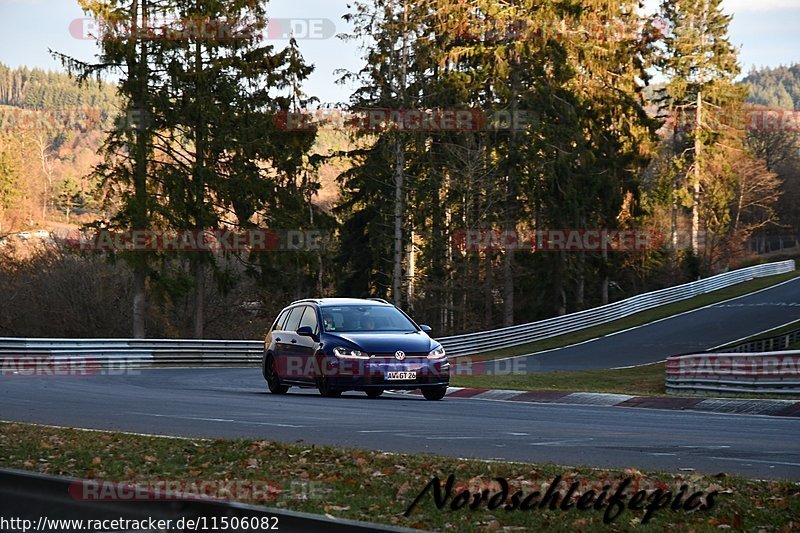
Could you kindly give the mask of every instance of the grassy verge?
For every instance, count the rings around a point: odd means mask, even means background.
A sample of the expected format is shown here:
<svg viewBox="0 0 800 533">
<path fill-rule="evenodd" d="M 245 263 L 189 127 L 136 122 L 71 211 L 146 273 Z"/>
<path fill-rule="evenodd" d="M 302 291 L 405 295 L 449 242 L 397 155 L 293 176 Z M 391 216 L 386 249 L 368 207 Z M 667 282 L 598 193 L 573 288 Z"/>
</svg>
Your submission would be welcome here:
<svg viewBox="0 0 800 533">
<path fill-rule="evenodd" d="M 665 363 L 656 364 L 628 369 L 610 370 L 567 371 L 502 375 L 455 376 L 451 377 L 451 386 L 512 390 L 588 392 L 629 394 L 647 396 L 665 395 Z"/>
<path fill-rule="evenodd" d="M 689 485 L 688 492 L 716 493 L 712 509 L 688 511 L 665 508 L 656 511 L 647 525 L 640 524 L 646 511 L 625 509 L 612 523 L 611 530 L 664 531 L 717 531 L 721 528 L 755 531 L 791 531 L 800 522 L 800 484 L 782 481 L 755 481 L 721 475 L 706 477 L 696 474 L 643 473 L 635 470 L 612 470 L 454 459 L 421 454 L 406 455 L 306 445 L 247 440 L 187 440 L 71 430 L 5 423 L 0 424 L 0 466 L 89 479 L 150 484 L 171 481 L 186 483 L 238 481 L 232 487 L 269 484 L 273 490 L 259 492 L 270 497 L 245 501 L 269 506 L 423 529 L 465 531 L 558 531 L 593 530 L 602 527 L 604 510 L 594 511 L 534 509 L 526 511 L 487 510 L 486 501 L 475 510 L 436 509 L 430 491 L 407 518 L 402 514 L 434 475 L 442 479 L 455 474 L 454 495 L 464 489 L 498 491 L 497 477 L 507 479 L 513 491 L 522 490 L 525 496 L 538 489 L 544 495 L 555 476 L 562 476 L 561 495 L 574 482 L 581 483 L 576 495 L 593 488 L 599 493 L 603 485 L 611 485 L 613 493 L 624 479 L 632 479 L 627 503 L 635 490 L 647 490 L 647 496 L 659 488 L 677 493 L 683 484 Z"/>
<path fill-rule="evenodd" d="M 479 354 L 473 360 L 492 359 L 532 353 L 560 347 L 596 338 L 688 311 L 747 294 L 800 276 L 800 270 L 789 273 L 756 279 L 682 301 L 648 310 L 616 321 L 586 329 L 573 333 L 510 348 Z"/>
<path fill-rule="evenodd" d="M 587 392 L 625 394 L 639 396 L 667 396 L 665 386 L 665 362 L 650 365 L 621 370 L 597 370 L 553 372 L 490 376 L 456 376 L 451 379 L 451 386 L 507 390 L 536 391 Z M 795 400 L 800 399 L 800 395 L 774 394 L 743 394 L 719 392 L 709 396 L 724 398 L 755 399 L 772 399 Z"/>
</svg>

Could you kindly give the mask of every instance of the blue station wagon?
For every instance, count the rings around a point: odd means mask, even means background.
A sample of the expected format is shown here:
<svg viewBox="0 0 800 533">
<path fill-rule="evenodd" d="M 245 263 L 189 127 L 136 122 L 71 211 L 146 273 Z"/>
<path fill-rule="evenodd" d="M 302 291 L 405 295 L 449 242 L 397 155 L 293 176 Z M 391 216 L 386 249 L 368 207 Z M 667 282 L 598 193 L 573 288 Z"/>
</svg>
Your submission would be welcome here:
<svg viewBox="0 0 800 533">
<path fill-rule="evenodd" d="M 406 313 L 384 300 L 369 299 L 326 298 L 301 300 L 293 303 L 281 311 L 266 337 L 262 371 L 270 391 L 275 394 L 285 394 L 291 386 L 316 387 L 323 396 L 334 397 L 347 390 L 363 391 L 371 398 L 377 398 L 386 390 L 421 390 L 427 400 L 440 400 L 445 396 L 449 382 L 450 367 L 443 346 L 428 336 L 429 327 L 417 325 Z"/>
</svg>

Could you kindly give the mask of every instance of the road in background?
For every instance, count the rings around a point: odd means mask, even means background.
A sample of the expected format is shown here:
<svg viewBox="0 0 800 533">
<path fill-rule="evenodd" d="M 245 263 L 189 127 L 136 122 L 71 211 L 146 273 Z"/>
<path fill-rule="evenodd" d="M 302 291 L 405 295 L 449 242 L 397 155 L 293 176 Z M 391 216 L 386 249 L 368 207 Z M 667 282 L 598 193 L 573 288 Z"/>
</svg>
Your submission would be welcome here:
<svg viewBox="0 0 800 533">
<path fill-rule="evenodd" d="M 655 322 L 579 344 L 517 358 L 517 369 L 528 372 L 613 368 L 645 364 L 664 360 L 669 356 L 693 352 L 697 353 L 769 330 L 800 319 L 800 277 L 763 290 Z M 500 361 L 496 363 L 497 370 L 504 371 L 512 368 L 508 362 Z"/>
</svg>

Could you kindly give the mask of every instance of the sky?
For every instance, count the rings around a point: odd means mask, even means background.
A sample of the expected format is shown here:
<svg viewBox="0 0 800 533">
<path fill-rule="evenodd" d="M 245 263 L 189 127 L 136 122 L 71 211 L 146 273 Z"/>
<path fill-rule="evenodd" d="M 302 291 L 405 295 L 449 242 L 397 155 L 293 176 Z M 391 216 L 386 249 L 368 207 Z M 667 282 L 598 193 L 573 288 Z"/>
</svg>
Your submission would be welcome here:
<svg viewBox="0 0 800 533">
<path fill-rule="evenodd" d="M 24 65 L 62 71 L 60 64 L 49 54 L 48 49 L 53 49 L 80 59 L 91 60 L 96 52 L 94 40 L 81 38 L 85 17 L 76 0 L 0 0 L 0 20 L 5 29 L 0 34 L 0 62 L 13 67 Z M 337 84 L 336 69 L 358 70 L 362 63 L 361 54 L 357 44 L 343 42 L 333 34 L 349 32 L 349 26 L 340 18 L 347 10 L 348 0 L 270 0 L 267 13 L 271 18 L 294 21 L 300 48 L 307 62 L 316 65 L 316 70 L 304 86 L 305 92 L 329 103 L 346 102 L 353 88 Z M 800 0 L 723 0 L 724 11 L 734 15 L 730 30 L 732 43 L 741 48 L 740 61 L 745 73 L 753 67 L 787 65 L 800 61 Z M 659 0 L 646 0 L 645 13 L 655 12 Z M 286 39 L 276 38 L 274 43 L 279 47 L 286 44 Z"/>
</svg>

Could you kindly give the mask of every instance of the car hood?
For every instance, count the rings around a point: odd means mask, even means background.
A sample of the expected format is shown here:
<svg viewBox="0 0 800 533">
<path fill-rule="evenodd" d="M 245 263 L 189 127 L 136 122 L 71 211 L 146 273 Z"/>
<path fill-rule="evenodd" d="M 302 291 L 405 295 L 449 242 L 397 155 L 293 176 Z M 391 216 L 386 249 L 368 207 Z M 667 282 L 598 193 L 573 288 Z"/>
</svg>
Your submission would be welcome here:
<svg viewBox="0 0 800 533">
<path fill-rule="evenodd" d="M 348 332 L 336 333 L 331 332 L 327 334 L 332 341 L 339 339 L 343 340 L 347 343 L 356 345 L 361 350 L 372 354 L 383 353 L 393 353 L 399 350 L 409 353 L 428 353 L 437 343 L 433 341 L 424 332 L 408 333 L 374 332 Z"/>
</svg>

